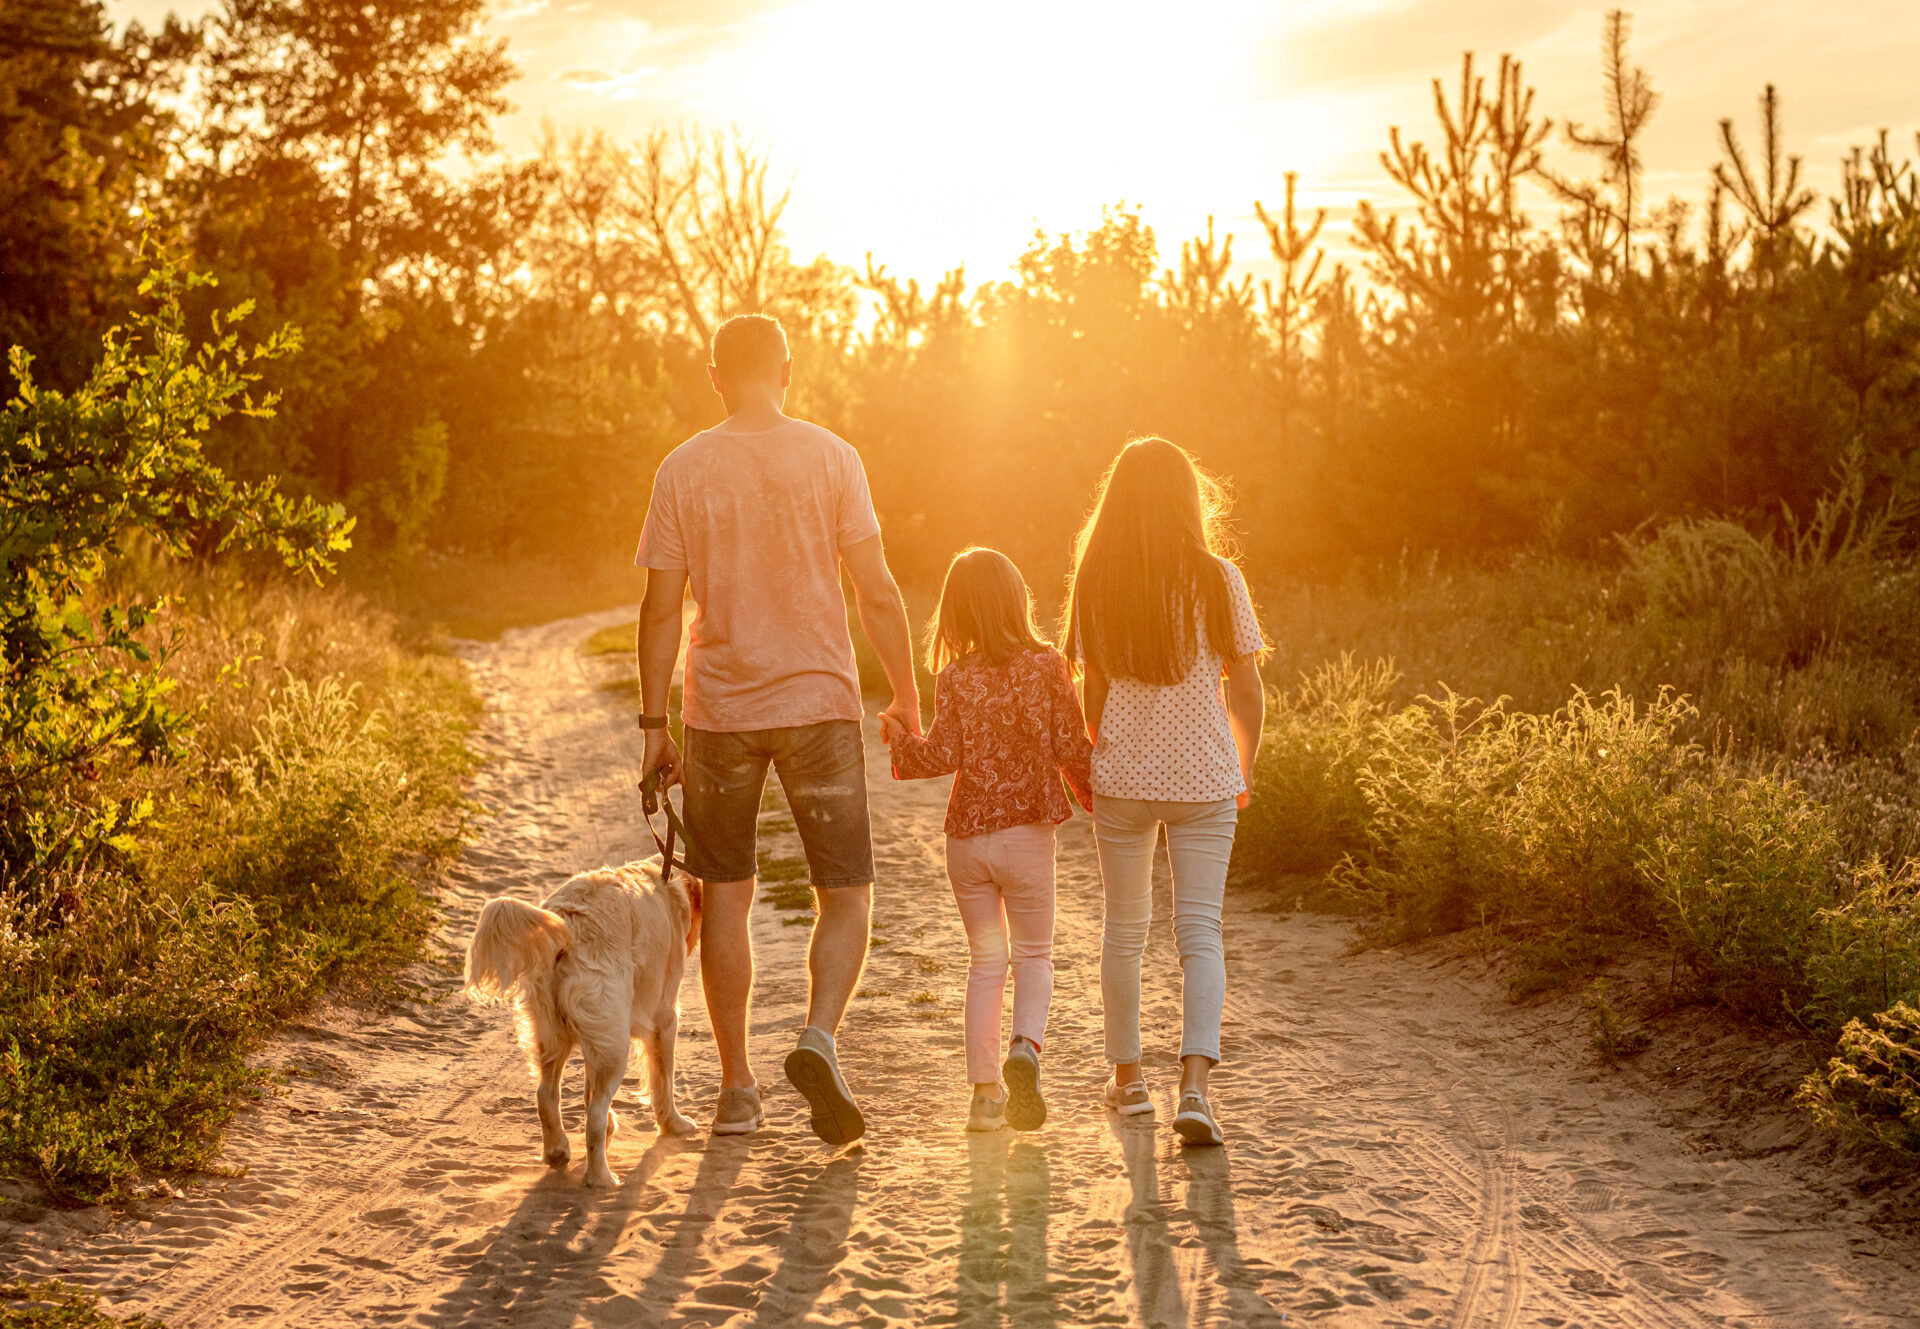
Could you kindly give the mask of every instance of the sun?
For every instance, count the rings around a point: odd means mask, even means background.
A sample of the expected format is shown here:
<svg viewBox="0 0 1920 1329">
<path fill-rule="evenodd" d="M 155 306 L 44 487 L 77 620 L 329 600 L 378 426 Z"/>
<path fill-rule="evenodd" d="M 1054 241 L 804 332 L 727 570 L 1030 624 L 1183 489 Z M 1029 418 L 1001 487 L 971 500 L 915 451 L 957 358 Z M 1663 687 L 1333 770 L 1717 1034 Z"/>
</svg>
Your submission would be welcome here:
<svg viewBox="0 0 1920 1329">
<path fill-rule="evenodd" d="M 1094 224 L 1103 205 L 1123 201 L 1141 207 L 1162 234 L 1165 253 L 1218 210 L 1224 223 L 1250 216 L 1254 197 L 1276 195 L 1288 169 L 1310 178 L 1333 147 L 1329 108 L 1271 85 L 1272 51 L 1284 34 L 1285 6 L 1245 4 L 1189 6 L 1126 0 L 1095 4 L 1048 0 L 980 0 L 965 6 L 939 7 L 886 0 L 807 0 L 746 22 L 736 41 L 677 73 L 695 114 L 741 125 L 796 174 L 789 228 L 798 250 L 816 237 L 873 236 L 900 270 L 931 273 L 984 253 L 1014 256 L 1038 224 L 1054 229 Z"/>
</svg>

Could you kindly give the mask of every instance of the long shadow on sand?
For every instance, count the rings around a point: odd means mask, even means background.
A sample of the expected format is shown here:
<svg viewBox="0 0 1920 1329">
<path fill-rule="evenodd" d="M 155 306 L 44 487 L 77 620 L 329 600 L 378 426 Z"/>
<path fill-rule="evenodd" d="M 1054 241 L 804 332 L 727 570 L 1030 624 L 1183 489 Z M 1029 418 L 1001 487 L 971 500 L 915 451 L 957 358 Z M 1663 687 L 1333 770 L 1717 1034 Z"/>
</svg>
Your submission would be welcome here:
<svg viewBox="0 0 1920 1329">
<path fill-rule="evenodd" d="M 1108 1114 L 1108 1127 L 1120 1144 L 1130 1189 L 1129 1200 L 1123 1216 L 1138 1322 L 1152 1329 L 1161 1326 L 1187 1326 L 1187 1310 L 1174 1255 L 1174 1240 L 1169 1227 L 1168 1210 L 1160 1195 L 1157 1152 L 1159 1141 L 1152 1119 L 1126 1118 Z"/>
<path fill-rule="evenodd" d="M 731 1203 L 752 1207 L 766 1220 L 775 1220 L 766 1201 L 779 1193 L 740 1184 L 740 1176 L 756 1143 L 751 1137 L 710 1139 L 684 1205 L 653 1267 L 632 1297 L 619 1296 L 593 1315 L 595 1323 L 662 1325 L 717 1324 L 752 1311 L 752 1324 L 785 1325 L 802 1319 L 833 1277 L 845 1254 L 857 1197 L 857 1173 L 865 1152 L 857 1150 L 824 1163 L 784 1215 L 787 1231 L 769 1271 L 751 1256 L 732 1269 L 720 1270 L 714 1260 L 720 1252 L 710 1238 L 722 1210 Z M 777 1189 L 783 1191 L 812 1167 L 775 1164 L 774 1171 L 785 1174 Z"/>
<path fill-rule="evenodd" d="M 681 1214 L 672 1221 L 673 1233 L 665 1242 L 652 1269 L 631 1297 L 621 1296 L 604 1309 L 609 1313 L 595 1317 L 600 1322 L 666 1325 L 678 1301 L 691 1288 L 695 1275 L 708 1258 L 702 1251 L 711 1228 L 735 1190 L 739 1176 L 751 1156 L 752 1137 L 730 1137 L 709 1137 Z M 727 1307 L 727 1314 L 737 1314 L 740 1306 Z"/>
<path fill-rule="evenodd" d="M 1006 1132 L 969 1135 L 969 1194 L 961 1220 L 961 1247 L 957 1277 L 957 1324 L 997 1326 L 1005 1319 L 1016 1326 L 1052 1326 L 1058 1324 L 1058 1309 L 1050 1276 L 1047 1243 L 1051 1196 L 1050 1162 L 1045 1151 L 1037 1142 L 1015 1140 Z"/>
<path fill-rule="evenodd" d="M 1186 1210 L 1207 1253 L 1212 1276 L 1211 1285 L 1195 1289 L 1195 1322 L 1217 1322 L 1237 1327 L 1285 1324 L 1287 1317 L 1260 1294 L 1257 1274 L 1249 1267 L 1240 1250 L 1229 1152 L 1223 1148 L 1188 1148 L 1180 1154 L 1188 1175 Z M 1218 1304 L 1224 1294 L 1225 1306 Z"/>
<path fill-rule="evenodd" d="M 575 1313 L 561 1304 L 546 1304 L 556 1290 L 576 1294 L 592 1285 L 633 1215 L 657 1207 L 663 1197 L 645 1195 L 651 1179 L 667 1159 L 698 1146 L 672 1137 L 657 1140 L 626 1173 L 616 1191 L 600 1196 L 579 1185 L 580 1167 L 550 1172 L 526 1190 L 513 1214 L 500 1223 L 490 1238 L 449 1252 L 453 1258 L 474 1257 L 466 1277 L 423 1316 L 425 1324 L 448 1327 L 481 1324 L 572 1324 Z"/>
<path fill-rule="evenodd" d="M 1159 1149 L 1173 1138 L 1149 1120 L 1108 1118 L 1120 1143 L 1131 1190 L 1125 1218 L 1138 1318 L 1146 1326 L 1225 1325 L 1239 1327 L 1284 1324 L 1287 1318 L 1259 1293 L 1257 1278 L 1240 1253 L 1229 1151 L 1223 1148 L 1182 1148 L 1169 1166 L 1187 1177 L 1185 1210 L 1173 1210 L 1161 1193 Z M 1207 1258 L 1199 1269 L 1190 1268 L 1185 1287 L 1174 1252 L 1178 1243 L 1169 1223 L 1189 1220 Z"/>
<path fill-rule="evenodd" d="M 832 1279 L 846 1255 L 858 1193 L 858 1171 L 865 1157 L 864 1150 L 857 1149 L 827 1162 L 794 1206 L 786 1239 L 782 1243 L 773 1272 L 756 1304 L 752 1326 L 782 1326 L 801 1323 Z"/>
</svg>

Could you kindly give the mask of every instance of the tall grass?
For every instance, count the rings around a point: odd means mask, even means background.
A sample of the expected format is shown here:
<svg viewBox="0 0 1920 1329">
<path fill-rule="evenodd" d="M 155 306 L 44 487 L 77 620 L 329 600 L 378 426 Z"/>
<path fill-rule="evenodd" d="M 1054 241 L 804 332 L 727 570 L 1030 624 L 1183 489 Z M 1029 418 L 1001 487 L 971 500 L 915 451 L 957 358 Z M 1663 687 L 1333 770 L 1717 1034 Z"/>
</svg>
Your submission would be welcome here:
<svg viewBox="0 0 1920 1329">
<path fill-rule="evenodd" d="M 1901 507 L 1869 507 L 1857 482 L 1845 480 L 1806 523 L 1759 535 L 1722 521 L 1683 521 L 1627 539 L 1613 568 L 1531 557 L 1498 569 L 1395 568 L 1369 579 L 1268 598 L 1273 631 L 1300 681 L 1273 695 L 1271 732 L 1235 859 L 1241 874 L 1316 873 L 1319 895 L 1360 913 L 1364 934 L 1383 941 L 1481 927 L 1516 956 L 1515 993 L 1589 976 L 1628 945 L 1670 948 L 1682 995 L 1841 1041 L 1835 1068 L 1806 1094 L 1823 1122 L 1881 1141 L 1864 1123 L 1907 1099 L 1874 1078 L 1913 1073 L 1896 1012 L 1920 998 L 1920 573 L 1901 545 Z"/>
<path fill-rule="evenodd" d="M 178 698 L 194 702 L 196 721 L 181 759 L 163 766 L 128 765 L 99 773 L 116 797 L 153 801 L 156 814 L 130 853 L 26 894 L 0 885 L 0 1160 L 61 1194 L 85 1199 L 121 1196 L 143 1171 L 201 1167 L 218 1150 L 221 1128 L 258 1076 L 244 1056 L 274 1024 L 343 978 L 378 976 L 416 953 L 433 915 L 420 883 L 458 841 L 473 702 L 453 662 L 403 647 L 390 621 L 341 593 L 196 581 L 181 587 L 183 604 L 155 631 L 178 635 L 167 667 Z"/>
</svg>

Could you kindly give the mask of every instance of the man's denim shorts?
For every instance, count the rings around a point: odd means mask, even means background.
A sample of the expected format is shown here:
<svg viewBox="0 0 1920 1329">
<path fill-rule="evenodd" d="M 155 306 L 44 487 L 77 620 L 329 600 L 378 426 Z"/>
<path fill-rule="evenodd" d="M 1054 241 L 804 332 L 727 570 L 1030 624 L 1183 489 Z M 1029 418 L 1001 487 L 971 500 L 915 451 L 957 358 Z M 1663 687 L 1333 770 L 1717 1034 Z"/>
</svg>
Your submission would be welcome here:
<svg viewBox="0 0 1920 1329">
<path fill-rule="evenodd" d="M 803 845 L 812 884 L 821 889 L 868 885 L 874 877 L 862 732 L 858 720 L 834 720 L 803 726 L 734 732 L 686 729 L 684 808 L 688 839 L 688 870 L 706 882 L 738 882 L 757 875 L 757 823 L 769 764 L 778 775 Z"/>
</svg>

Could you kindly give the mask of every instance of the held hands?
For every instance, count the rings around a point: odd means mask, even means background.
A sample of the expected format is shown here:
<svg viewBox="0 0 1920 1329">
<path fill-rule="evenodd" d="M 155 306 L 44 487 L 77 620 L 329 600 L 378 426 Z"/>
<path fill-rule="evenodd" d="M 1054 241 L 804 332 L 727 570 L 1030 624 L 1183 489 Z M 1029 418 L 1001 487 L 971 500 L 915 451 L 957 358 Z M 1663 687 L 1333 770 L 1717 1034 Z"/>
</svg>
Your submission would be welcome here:
<svg viewBox="0 0 1920 1329">
<path fill-rule="evenodd" d="M 917 696 L 903 698 L 897 695 L 890 705 L 879 714 L 882 740 L 891 748 L 896 745 L 903 736 L 909 733 L 918 736 L 922 733 Z"/>
</svg>

